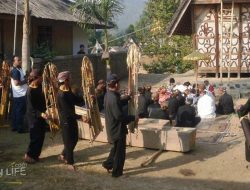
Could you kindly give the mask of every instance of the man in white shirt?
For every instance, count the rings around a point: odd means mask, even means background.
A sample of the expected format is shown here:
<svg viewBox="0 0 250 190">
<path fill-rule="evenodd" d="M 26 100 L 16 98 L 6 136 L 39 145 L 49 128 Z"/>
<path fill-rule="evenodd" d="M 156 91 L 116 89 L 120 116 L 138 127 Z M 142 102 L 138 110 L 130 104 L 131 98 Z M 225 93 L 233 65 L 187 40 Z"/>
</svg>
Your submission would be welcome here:
<svg viewBox="0 0 250 190">
<path fill-rule="evenodd" d="M 216 109 L 215 102 L 214 98 L 210 96 L 210 95 L 206 93 L 205 89 L 205 85 L 199 85 L 200 98 L 199 99 L 197 104 L 197 108 L 198 114 L 202 119 L 207 118 L 215 118 L 216 116 L 216 112 L 215 114 Z"/>
<path fill-rule="evenodd" d="M 17 131 L 20 133 L 24 132 L 23 123 L 24 117 L 26 110 L 26 92 L 28 87 L 22 67 L 21 69 L 22 63 L 19 57 L 15 56 L 13 59 L 13 68 L 11 71 L 11 82 L 13 99 L 12 100 L 12 131 Z"/>
</svg>

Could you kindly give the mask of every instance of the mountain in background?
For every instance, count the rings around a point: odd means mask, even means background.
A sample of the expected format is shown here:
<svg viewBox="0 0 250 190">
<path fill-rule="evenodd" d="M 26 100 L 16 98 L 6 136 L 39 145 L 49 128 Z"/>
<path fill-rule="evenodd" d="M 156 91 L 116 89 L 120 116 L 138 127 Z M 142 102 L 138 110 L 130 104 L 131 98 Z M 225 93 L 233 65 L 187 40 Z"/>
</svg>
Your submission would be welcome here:
<svg viewBox="0 0 250 190">
<path fill-rule="evenodd" d="M 116 20 L 116 22 L 118 26 L 118 32 L 123 31 L 131 24 L 135 24 L 139 19 L 142 14 L 146 4 L 147 0 L 123 0 L 123 3 L 125 7 L 124 12 L 123 14 L 119 16 Z"/>
</svg>

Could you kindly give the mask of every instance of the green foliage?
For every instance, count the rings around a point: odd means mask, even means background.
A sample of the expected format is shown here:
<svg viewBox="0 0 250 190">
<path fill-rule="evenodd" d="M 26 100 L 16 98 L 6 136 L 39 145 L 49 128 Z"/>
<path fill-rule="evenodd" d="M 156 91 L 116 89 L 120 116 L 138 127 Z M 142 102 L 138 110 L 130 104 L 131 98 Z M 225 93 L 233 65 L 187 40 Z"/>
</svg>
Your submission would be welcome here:
<svg viewBox="0 0 250 190">
<path fill-rule="evenodd" d="M 130 24 L 126 30 L 122 32 L 120 32 L 114 35 L 108 34 L 108 38 L 110 39 L 109 44 L 109 46 L 123 46 L 128 39 L 128 38 L 132 38 L 135 40 L 137 39 L 135 31 L 135 28 L 133 24 Z M 90 47 L 93 47 L 95 45 L 96 41 L 97 39 L 98 41 L 98 42 L 102 44 L 104 41 L 105 35 L 103 30 L 98 30 L 94 32 L 95 31 L 91 30 L 88 31 L 89 35 L 89 41 L 88 45 L 89 43 Z"/>
<path fill-rule="evenodd" d="M 110 25 L 114 24 L 114 20 L 116 16 L 122 14 L 123 12 L 124 7 L 121 1 L 122 0 L 76 0 L 74 4 L 73 4 L 71 8 L 72 12 L 76 15 L 81 19 L 80 26 L 82 26 L 86 27 L 87 23 L 92 23 L 98 21 L 103 24 L 105 25 L 104 31 L 104 35 L 105 49 L 106 51 L 108 48 L 108 40 L 109 38 L 107 29 Z"/>
<path fill-rule="evenodd" d="M 188 54 L 192 51 L 192 45 L 191 37 L 185 36 L 174 36 L 170 38 L 167 35 L 165 29 L 168 24 L 171 20 L 174 13 L 179 5 L 180 1 L 176 0 L 149 0 L 146 6 L 143 14 L 140 19 L 136 25 L 136 30 L 143 29 L 136 33 L 136 36 L 139 42 L 140 41 L 142 45 L 142 49 L 144 54 L 150 56 L 154 55 L 159 58 L 156 62 L 155 60 L 150 64 L 143 66 L 149 72 L 154 72 L 158 73 L 171 72 L 171 73 L 175 72 L 182 73 L 187 71 L 193 68 L 192 63 L 188 62 L 183 62 L 182 57 Z"/>
<path fill-rule="evenodd" d="M 136 39 L 135 26 L 132 24 L 131 23 L 125 31 L 125 35 L 129 35 L 127 36 L 127 40 L 129 38 L 135 39 L 136 41 L 137 37 Z"/>
<path fill-rule="evenodd" d="M 96 42 L 96 40 L 101 44 L 102 44 L 104 36 L 104 34 L 103 30 L 95 30 L 97 31 L 93 30 L 88 30 L 88 35 L 89 33 L 88 37 L 89 36 L 88 40 L 88 44 L 90 48 L 90 49 L 95 46 Z"/>
<path fill-rule="evenodd" d="M 41 58 L 45 60 L 45 62 L 52 61 L 55 56 L 55 52 L 51 51 L 50 47 L 49 47 L 48 43 L 42 43 L 34 49 L 31 55 L 34 58 Z"/>
</svg>

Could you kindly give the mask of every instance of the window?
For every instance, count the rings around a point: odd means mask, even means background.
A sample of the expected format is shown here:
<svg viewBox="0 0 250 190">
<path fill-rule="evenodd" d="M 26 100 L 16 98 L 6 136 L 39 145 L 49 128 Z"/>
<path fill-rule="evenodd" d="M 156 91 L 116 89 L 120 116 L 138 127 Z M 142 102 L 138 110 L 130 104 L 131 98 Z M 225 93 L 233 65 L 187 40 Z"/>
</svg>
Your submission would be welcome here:
<svg viewBox="0 0 250 190">
<path fill-rule="evenodd" d="M 45 44 L 48 45 L 49 49 L 52 50 L 52 27 L 50 26 L 38 26 L 38 31 L 37 42 L 38 46 L 44 46 Z"/>
</svg>

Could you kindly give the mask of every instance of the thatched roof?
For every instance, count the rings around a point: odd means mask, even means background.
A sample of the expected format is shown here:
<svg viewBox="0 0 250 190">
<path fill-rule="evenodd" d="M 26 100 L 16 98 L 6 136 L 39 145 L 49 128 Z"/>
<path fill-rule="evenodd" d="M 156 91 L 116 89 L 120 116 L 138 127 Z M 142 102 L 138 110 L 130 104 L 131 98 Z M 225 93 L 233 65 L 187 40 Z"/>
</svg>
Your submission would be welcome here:
<svg viewBox="0 0 250 190">
<path fill-rule="evenodd" d="M 42 19 L 48 19 L 62 21 L 73 22 L 77 22 L 80 20 L 74 16 L 73 15 L 70 10 L 70 6 L 72 2 L 68 0 L 30 0 L 30 4 L 31 16 Z M 16 0 L 1 0 L 0 3 L 0 14 L 15 15 Z M 23 0 L 17 0 L 18 6 L 18 15 L 23 15 L 24 11 Z M 94 19 L 88 23 L 87 24 L 95 25 L 97 29 L 98 28 L 102 28 L 104 27 L 104 23 L 100 23 L 100 22 Z M 111 27 L 113 26 L 108 26 Z"/>
<path fill-rule="evenodd" d="M 167 33 L 170 37 L 171 36 L 174 34 L 178 34 L 178 32 L 176 32 L 176 29 L 180 22 L 187 10 L 190 5 L 192 0 L 183 0 L 180 4 L 173 17 L 173 18 L 169 24 L 168 24 L 167 29 Z M 190 29 L 192 29 L 192 27 L 190 24 Z M 190 33 L 190 31 L 185 32 L 188 33 Z M 182 33 L 184 32 L 183 30 Z"/>
</svg>

